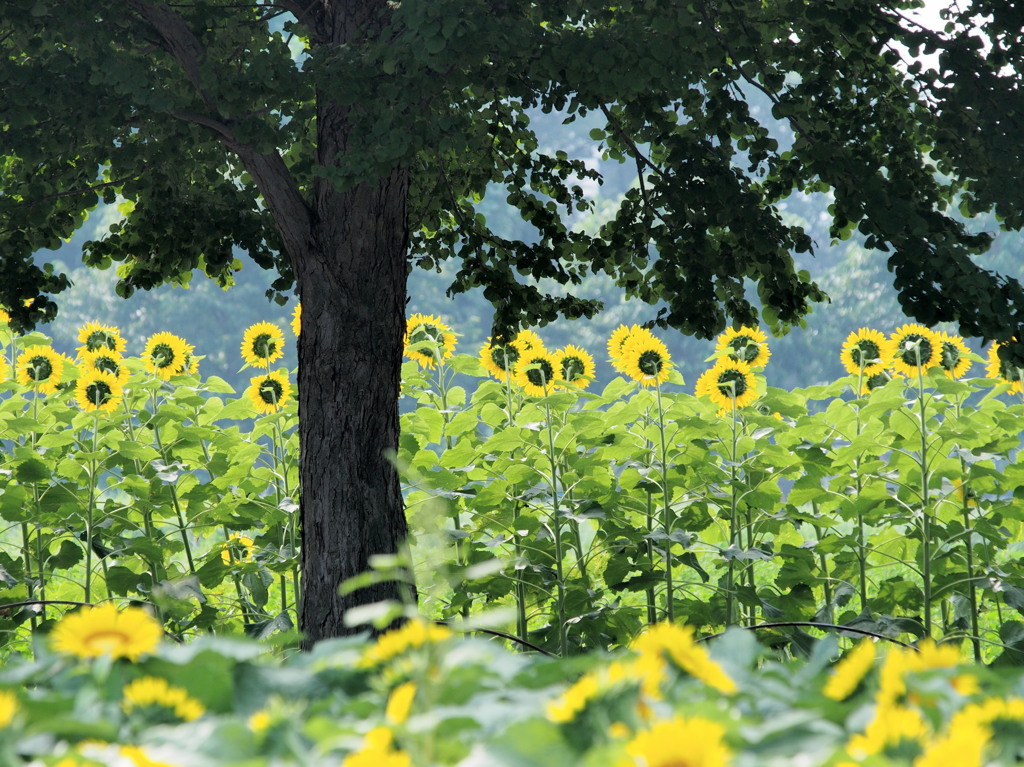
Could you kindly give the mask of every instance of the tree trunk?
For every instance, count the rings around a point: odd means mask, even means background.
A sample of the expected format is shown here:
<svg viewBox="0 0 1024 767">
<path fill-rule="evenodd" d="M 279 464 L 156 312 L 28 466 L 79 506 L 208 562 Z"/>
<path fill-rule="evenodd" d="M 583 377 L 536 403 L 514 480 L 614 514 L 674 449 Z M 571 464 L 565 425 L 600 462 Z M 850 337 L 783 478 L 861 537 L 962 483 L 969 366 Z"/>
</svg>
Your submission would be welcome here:
<svg viewBox="0 0 1024 767">
<path fill-rule="evenodd" d="M 407 224 L 406 220 L 407 172 L 397 170 L 387 179 L 340 194 L 325 186 L 317 196 L 317 214 L 313 229 L 314 246 L 299 260 L 298 280 L 303 309 L 299 354 L 299 410 L 300 414 L 302 565 L 300 623 L 306 648 L 321 639 L 353 632 L 343 624 L 344 611 L 354 606 L 400 597 L 397 583 L 382 583 L 343 597 L 337 591 L 343 581 L 367 570 L 369 556 L 396 552 L 408 533 L 397 471 L 388 456 L 398 448 L 398 402 L 405 321 Z"/>
</svg>

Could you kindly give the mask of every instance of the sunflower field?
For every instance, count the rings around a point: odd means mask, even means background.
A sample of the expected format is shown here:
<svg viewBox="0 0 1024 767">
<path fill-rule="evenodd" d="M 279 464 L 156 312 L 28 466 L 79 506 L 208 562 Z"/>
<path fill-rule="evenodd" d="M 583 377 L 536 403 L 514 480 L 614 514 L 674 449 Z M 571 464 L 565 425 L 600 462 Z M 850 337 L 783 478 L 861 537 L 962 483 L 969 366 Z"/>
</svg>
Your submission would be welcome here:
<svg viewBox="0 0 1024 767">
<path fill-rule="evenodd" d="M 408 321 L 401 442 L 395 458 L 403 472 L 412 537 L 406 550 L 343 588 L 382 578 L 410 578 L 419 589 L 419 604 L 377 605 L 366 614 L 384 625 L 400 614 L 411 621 L 373 643 L 359 638 L 321 643 L 312 653 L 294 653 L 298 574 L 298 451 L 294 371 L 273 368 L 290 339 L 273 323 L 259 322 L 241 334 L 240 364 L 254 373 L 241 397 L 221 378 L 201 376 L 202 352 L 168 331 L 153 335 L 131 356 L 117 328 L 93 322 L 82 328 L 72 357 L 39 332 L 16 337 L 0 325 L 4 370 L 0 371 L 0 647 L 0 764 L 250 765 L 615 764 L 646 766 L 795 763 L 847 765 L 1012 763 L 1020 752 L 1024 697 L 1024 567 L 1020 562 L 1022 372 L 1003 365 L 994 346 L 985 365 L 959 338 L 915 325 L 853 332 L 833 357 L 847 374 L 831 384 L 787 391 L 766 385 L 770 341 L 756 327 L 726 330 L 709 359 L 680 366 L 654 332 L 620 326 L 600 352 L 572 346 L 553 351 L 530 329 L 458 354 L 459 336 L 438 316 L 414 315 Z M 301 332 L 297 307 L 290 336 Z"/>
</svg>

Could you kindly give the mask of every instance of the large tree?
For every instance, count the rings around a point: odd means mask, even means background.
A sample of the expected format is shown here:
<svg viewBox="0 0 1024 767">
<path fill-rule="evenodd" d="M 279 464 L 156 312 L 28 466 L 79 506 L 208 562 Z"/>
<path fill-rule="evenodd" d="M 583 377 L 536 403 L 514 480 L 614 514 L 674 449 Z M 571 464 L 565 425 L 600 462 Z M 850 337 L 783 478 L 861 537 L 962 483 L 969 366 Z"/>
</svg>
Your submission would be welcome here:
<svg viewBox="0 0 1024 767">
<path fill-rule="evenodd" d="M 121 294 L 149 288 L 198 268 L 227 285 L 239 250 L 278 275 L 275 291 L 298 290 L 304 308 L 300 350 L 302 585 L 301 626 L 310 642 L 343 632 L 342 614 L 352 605 L 394 596 L 394 583 L 339 597 L 338 582 L 366 569 L 369 554 L 393 552 L 406 533 L 398 477 L 386 454 L 398 443 L 397 403 L 408 269 L 459 259 L 453 294 L 478 286 L 495 305 L 495 331 L 591 314 L 600 307 L 586 297 L 540 290 L 545 278 L 572 286 L 590 271 L 610 273 L 629 295 L 659 306 L 652 320 L 706 338 L 731 321 L 756 322 L 747 287 L 754 284 L 770 325 L 795 324 L 823 294 L 790 257 L 814 246 L 803 230 L 784 221 L 775 206 L 794 193 L 829 192 L 835 238 L 859 230 L 888 263 L 906 313 L 925 323 L 956 320 L 965 335 L 1024 340 L 1024 292 L 1018 283 L 978 269 L 970 258 L 991 240 L 949 214 L 994 210 L 1007 228 L 1024 224 L 1022 12 L 1012 1 L 965 0 L 951 7 L 941 33 L 915 23 L 910 0 L 276 0 L 5 0 L 0 11 L 0 299 L 23 329 L 54 314 L 66 277 L 38 264 L 35 254 L 69 236 L 99 202 L 128 201 L 124 220 L 82 252 L 90 266 L 118 264 Z M 601 155 L 635 166 L 636 183 L 596 232 L 573 228 L 574 217 L 592 205 L 583 189 L 601 180 L 592 159 Z M 538 145 L 529 120 L 539 112 L 597 119 L 591 145 L 577 155 Z M 502 195 L 536 231 L 528 240 L 508 240 L 491 231 L 473 205 L 486 193 Z M 758 123 L 747 104 L 755 92 L 768 99 L 783 131 Z"/>
</svg>

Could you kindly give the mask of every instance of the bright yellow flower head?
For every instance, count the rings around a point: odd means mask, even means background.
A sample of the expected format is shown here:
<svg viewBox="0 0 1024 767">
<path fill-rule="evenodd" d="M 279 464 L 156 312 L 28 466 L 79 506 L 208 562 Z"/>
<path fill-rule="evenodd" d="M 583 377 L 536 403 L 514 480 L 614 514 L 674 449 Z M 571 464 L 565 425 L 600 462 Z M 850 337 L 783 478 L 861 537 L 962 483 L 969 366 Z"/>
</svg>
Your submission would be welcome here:
<svg viewBox="0 0 1024 767">
<path fill-rule="evenodd" d="M 620 762 L 620 767 L 724 767 L 731 762 L 731 752 L 724 743 L 725 729 L 717 723 L 698 717 L 688 719 L 677 717 L 669 720 L 657 722 L 650 729 L 639 732 L 626 746 L 629 757 Z"/>
<path fill-rule="evenodd" d="M 283 357 L 284 336 L 279 327 L 272 323 L 264 321 L 250 326 L 244 333 L 240 348 L 240 353 L 246 366 L 257 367 L 268 369 L 271 363 Z"/>
<path fill-rule="evenodd" d="M 411 767 L 411 758 L 409 754 L 392 748 L 393 735 L 390 729 L 383 727 L 378 727 L 367 733 L 362 748 L 346 757 L 341 767 Z"/>
<path fill-rule="evenodd" d="M 500 381 L 505 381 L 514 376 L 516 366 L 520 358 L 527 350 L 525 345 L 520 342 L 500 343 L 496 344 L 489 338 L 487 343 L 481 347 L 479 357 L 483 365 L 492 376 Z"/>
<path fill-rule="evenodd" d="M 546 347 L 540 337 L 532 330 L 525 329 L 518 332 L 512 342 L 518 343 L 524 352 L 537 351 L 546 351 Z"/>
<path fill-rule="evenodd" d="M 391 692 L 386 706 L 385 717 L 390 724 L 399 725 L 403 724 L 408 718 L 417 689 L 414 682 L 409 681 L 401 684 Z"/>
<path fill-rule="evenodd" d="M 693 627 L 676 625 L 671 623 L 660 623 L 649 627 L 634 640 L 631 646 L 633 650 L 643 655 L 651 655 L 660 656 L 665 653 L 678 666 L 691 675 L 723 693 L 730 694 L 737 692 L 736 684 L 710 656 L 704 646 L 695 641 Z"/>
<path fill-rule="evenodd" d="M 93 658 L 108 654 L 115 658 L 127 658 L 133 661 L 156 648 L 163 634 L 160 624 L 141 608 L 129 607 L 120 612 L 111 602 L 94 607 L 87 607 L 63 617 L 51 633 L 51 641 L 55 650 L 85 658 Z"/>
<path fill-rule="evenodd" d="M 942 344 L 939 334 L 922 325 L 913 323 L 901 326 L 889 338 L 893 353 L 892 364 L 894 370 L 909 377 L 916 377 L 921 372 L 927 372 L 929 368 L 940 364 Z"/>
<path fill-rule="evenodd" d="M 738 329 L 734 328 L 727 328 L 717 339 L 715 354 L 720 357 L 725 356 L 735 362 L 745 362 L 752 370 L 764 367 L 771 355 L 767 342 L 767 337 L 761 329 L 744 326 Z"/>
<path fill-rule="evenodd" d="M 573 721 L 586 706 L 588 702 L 600 693 L 600 684 L 596 674 L 590 673 L 585 675 L 572 685 L 560 696 L 547 704 L 546 711 L 548 719 L 557 723 L 564 723 Z"/>
<path fill-rule="evenodd" d="M 914 760 L 913 767 L 981 767 L 985 764 L 983 759 L 985 748 L 992 736 L 991 730 L 983 725 L 955 726 L 951 723 L 947 734 L 931 740 L 926 746 L 922 754 Z"/>
<path fill-rule="evenodd" d="M 854 375 L 863 374 L 865 378 L 881 372 L 890 364 L 893 351 L 890 341 L 879 331 L 873 329 L 861 328 L 848 336 L 842 348 L 840 357 L 846 371 Z"/>
<path fill-rule="evenodd" d="M 136 746 L 125 745 L 120 748 L 120 754 L 129 759 L 135 767 L 176 767 L 169 763 L 153 760 L 144 748 Z"/>
<path fill-rule="evenodd" d="M 0 729 L 9 727 L 19 708 L 17 697 L 13 692 L 5 690 L 0 691 Z"/>
<path fill-rule="evenodd" d="M 940 336 L 940 364 L 947 376 L 952 379 L 958 379 L 964 375 L 973 364 L 969 357 L 970 351 L 961 337 L 942 332 Z"/>
<path fill-rule="evenodd" d="M 696 383 L 695 392 L 697 396 L 706 396 L 716 405 L 727 413 L 751 404 L 757 399 L 756 382 L 748 364 L 734 361 L 726 357 L 720 357 L 714 366 L 703 373 Z"/>
<path fill-rule="evenodd" d="M 439 316 L 415 314 L 408 319 L 405 341 L 405 355 L 418 363 L 420 367 L 433 368 L 439 363 L 453 356 L 456 346 L 456 337 Z"/>
<path fill-rule="evenodd" d="M 92 369 L 84 372 L 77 381 L 75 387 L 75 401 L 84 412 L 113 412 L 121 404 L 123 396 L 123 388 L 121 382 L 111 373 L 100 370 Z"/>
<path fill-rule="evenodd" d="M 287 405 L 291 398 L 292 392 L 291 386 L 286 375 L 277 371 L 271 371 L 250 379 L 250 384 L 245 393 L 257 411 L 262 414 L 272 414 L 277 412 Z"/>
<path fill-rule="evenodd" d="M 78 340 L 82 345 L 76 349 L 80 355 L 87 351 L 96 351 L 103 350 L 123 354 L 126 348 L 126 341 L 122 337 L 118 328 L 94 322 L 89 322 L 79 329 Z"/>
<path fill-rule="evenodd" d="M 623 358 L 623 354 L 627 344 L 632 340 L 649 340 L 655 338 L 649 330 L 639 325 L 635 324 L 631 326 L 621 325 L 613 331 L 607 342 L 607 348 L 610 360 L 614 369 L 618 372 L 625 374 L 625 364 Z"/>
<path fill-rule="evenodd" d="M 362 667 L 371 667 L 381 664 L 410 650 L 429 644 L 441 642 L 450 638 L 453 634 L 449 628 L 419 619 L 409 621 L 401 627 L 387 632 L 379 637 L 374 645 L 365 650 L 359 664 Z"/>
<path fill-rule="evenodd" d="M 165 381 L 176 375 L 182 375 L 188 371 L 189 357 L 195 349 L 183 339 L 168 332 L 159 332 L 148 338 L 142 357 L 146 371 Z"/>
<path fill-rule="evenodd" d="M 130 377 L 130 373 L 120 353 L 103 348 L 92 351 L 87 350 L 79 352 L 79 360 L 84 371 L 95 370 L 111 373 L 119 382 L 123 386 L 127 384 Z"/>
<path fill-rule="evenodd" d="M 298 302 L 295 307 L 292 314 L 291 324 L 291 328 L 296 338 L 300 337 L 301 327 L 301 302 Z"/>
<path fill-rule="evenodd" d="M 205 707 L 197 700 L 189 695 L 185 689 L 171 685 L 164 679 L 157 677 L 142 677 L 131 682 L 124 688 L 122 706 L 126 713 L 153 706 L 158 706 L 171 712 L 182 721 L 192 721 L 205 714 Z"/>
<path fill-rule="evenodd" d="M 26 348 L 18 357 L 16 363 L 16 377 L 19 384 L 32 387 L 36 391 L 43 394 L 52 394 L 56 392 L 63 376 L 65 364 L 65 358 L 50 347 L 38 345 Z"/>
<path fill-rule="evenodd" d="M 1012 367 L 1004 362 L 999 358 L 998 351 L 1004 345 L 997 342 L 990 347 L 988 353 L 988 363 L 986 367 L 987 377 L 999 380 L 1010 385 L 1010 393 L 1024 393 L 1024 369 Z"/>
<path fill-rule="evenodd" d="M 590 354 L 583 349 L 573 345 L 568 345 L 554 354 L 556 364 L 555 369 L 557 377 L 571 388 L 584 389 L 595 379 L 595 366 L 594 361 Z"/>
<path fill-rule="evenodd" d="M 233 532 L 229 535 L 229 539 L 223 545 L 223 549 L 221 552 L 221 557 L 224 564 L 230 566 L 233 562 L 241 562 L 251 560 L 255 549 L 253 539 L 238 532 Z"/>
<path fill-rule="evenodd" d="M 668 380 L 672 364 L 670 355 L 664 343 L 648 332 L 640 334 L 632 334 L 623 344 L 618 359 L 622 372 L 631 379 L 643 386 L 657 386 Z"/>
<path fill-rule="evenodd" d="M 898 705 L 891 705 L 879 703 L 876 707 L 875 715 L 863 733 L 853 734 L 847 745 L 847 752 L 856 759 L 871 755 L 881 753 L 887 748 L 909 741 L 923 745 L 929 737 L 929 727 L 918 710 Z"/>
<path fill-rule="evenodd" d="M 0 324 L 5 324 L 3 325 L 9 324 L 10 320 L 10 316 L 8 312 L 0 307 Z"/>
<path fill-rule="evenodd" d="M 864 639 L 856 647 L 846 654 L 843 658 L 835 667 L 823 690 L 823 694 L 827 697 L 839 701 L 844 700 L 852 694 L 857 686 L 873 667 L 875 659 L 876 651 L 874 642 L 869 639 Z"/>
<path fill-rule="evenodd" d="M 515 382 L 519 385 L 528 396 L 535 396 L 542 397 L 552 393 L 560 382 L 558 374 L 557 361 L 553 355 L 543 350 L 532 350 L 524 353 L 516 366 Z"/>
</svg>

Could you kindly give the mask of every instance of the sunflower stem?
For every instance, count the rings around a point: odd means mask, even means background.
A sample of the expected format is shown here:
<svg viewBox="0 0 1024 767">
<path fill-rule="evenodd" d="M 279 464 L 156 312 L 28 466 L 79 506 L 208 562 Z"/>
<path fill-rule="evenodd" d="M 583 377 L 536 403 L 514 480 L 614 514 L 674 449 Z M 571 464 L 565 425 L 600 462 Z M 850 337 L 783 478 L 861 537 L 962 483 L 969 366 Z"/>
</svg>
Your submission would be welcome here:
<svg viewBox="0 0 1024 767">
<path fill-rule="evenodd" d="M 965 533 L 964 537 L 968 595 L 971 614 L 971 640 L 975 662 L 982 663 L 980 636 L 979 617 L 979 609 L 977 595 L 977 589 L 975 585 L 972 538 L 972 523 L 970 509 L 969 488 L 966 481 L 967 465 L 961 456 L 960 463 L 962 480 L 960 486 L 962 493 L 961 508 Z M 963 399 L 958 397 L 955 402 L 955 411 L 957 420 L 961 419 Z"/>
<path fill-rule="evenodd" d="M 818 550 L 819 565 L 821 572 L 821 580 L 823 589 L 824 609 L 824 621 L 828 623 L 834 623 L 833 617 L 832 602 L 833 598 L 831 584 L 828 572 L 828 559 L 824 551 Z M 822 540 L 822 533 L 821 528 L 816 525 L 812 525 L 816 536 L 816 543 L 820 544 Z M 816 517 L 818 514 L 817 503 L 812 500 L 812 510 Z"/>
<path fill-rule="evenodd" d="M 918 396 L 921 444 L 920 462 L 922 508 L 921 513 L 922 561 L 924 612 L 924 628 L 926 639 L 932 635 L 932 594 L 931 571 L 931 534 L 929 510 L 929 488 L 930 480 L 927 456 L 927 430 L 926 407 L 920 346 L 920 341 L 914 350 L 917 364 Z"/>
<path fill-rule="evenodd" d="M 565 603 L 565 591 L 563 567 L 563 552 L 561 538 L 561 515 L 558 491 L 558 468 L 555 452 L 552 417 L 548 395 L 548 383 L 542 369 L 541 374 L 545 391 L 544 398 L 548 444 L 548 454 L 550 469 L 550 484 L 552 496 L 552 522 L 555 552 L 554 556 L 556 569 L 559 655 L 563 657 L 567 657 L 567 633 Z"/>
<path fill-rule="evenodd" d="M 653 508 L 653 495 L 649 488 L 646 492 L 647 499 L 646 506 L 646 522 L 647 534 L 645 538 L 648 558 L 652 574 L 655 567 L 655 549 L 651 534 L 654 529 L 655 514 Z M 657 622 L 656 590 L 652 585 L 646 589 L 647 605 L 647 621 L 650 626 Z"/>
<path fill-rule="evenodd" d="M 671 537 L 672 529 L 670 494 L 668 479 L 667 445 L 663 403 L 660 381 L 656 377 L 656 399 L 658 407 L 658 427 L 659 433 L 662 494 L 662 525 L 664 536 L 665 581 L 666 591 L 666 617 L 669 623 L 674 623 L 674 595 L 672 541 Z"/>
<path fill-rule="evenodd" d="M 92 440 L 92 451 L 93 455 L 90 459 L 89 468 L 89 491 L 86 520 L 84 601 L 88 603 L 92 602 L 91 595 L 92 560 L 93 546 L 93 526 L 94 516 L 97 463 L 95 457 L 98 445 L 98 414 L 94 418 Z"/>
<path fill-rule="evenodd" d="M 858 505 L 857 516 L 858 546 L 857 551 L 859 584 L 859 590 L 862 614 L 868 614 L 867 566 L 867 547 L 863 512 Z M 860 468 L 861 464 L 861 458 L 859 454 L 855 459 L 854 464 L 856 495 L 859 502 L 863 487 Z M 860 436 L 862 428 L 861 413 L 861 407 L 858 402 L 855 407 L 855 421 L 856 437 Z M 862 357 L 859 364 L 860 369 L 858 379 L 857 398 L 861 397 L 863 382 L 865 361 Z"/>
<path fill-rule="evenodd" d="M 738 498 L 737 479 L 738 423 L 735 390 L 733 386 L 731 416 L 730 490 L 730 529 L 729 538 L 730 546 L 739 549 L 741 543 L 739 539 Z M 728 561 L 726 626 L 734 625 L 735 573 L 735 551 Z"/>
<path fill-rule="evenodd" d="M 180 536 L 182 540 L 190 575 L 196 575 L 196 570 L 188 535 L 186 522 L 181 508 L 177 492 L 176 482 L 171 481 L 169 485 L 169 491 L 178 526 Z M 156 421 L 158 401 L 155 389 L 151 395 L 152 411 L 151 419 L 156 447 L 161 456 L 162 461 L 166 466 L 167 455 L 160 436 L 160 428 Z"/>
</svg>

